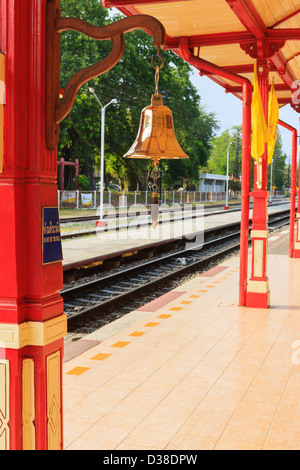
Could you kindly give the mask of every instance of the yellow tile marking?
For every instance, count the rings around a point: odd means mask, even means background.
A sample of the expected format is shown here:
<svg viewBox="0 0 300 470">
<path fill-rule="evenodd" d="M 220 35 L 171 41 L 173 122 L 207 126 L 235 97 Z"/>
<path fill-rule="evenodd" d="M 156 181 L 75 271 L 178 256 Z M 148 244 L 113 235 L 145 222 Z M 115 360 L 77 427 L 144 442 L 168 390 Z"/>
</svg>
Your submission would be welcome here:
<svg viewBox="0 0 300 470">
<path fill-rule="evenodd" d="M 183 308 L 181 307 L 174 307 L 169 310 L 171 311 L 179 311 Z"/>
<path fill-rule="evenodd" d="M 104 353 L 100 353 L 91 358 L 93 360 L 104 360 L 112 355 L 110 354 Z"/>
<path fill-rule="evenodd" d="M 127 346 L 129 343 L 130 345 L 130 342 L 120 341 L 118 341 L 118 342 L 112 345 L 111 347 L 123 348 Z"/>
<path fill-rule="evenodd" d="M 191 295 L 190 298 L 198 298 L 201 296 L 199 295 Z"/>
<path fill-rule="evenodd" d="M 144 326 L 147 327 L 154 327 L 160 324 L 157 322 L 149 322 L 149 323 Z"/>
<path fill-rule="evenodd" d="M 161 314 L 161 315 L 157 317 L 160 318 L 166 319 L 172 317 L 172 315 L 170 314 Z"/>
<path fill-rule="evenodd" d="M 128 336 L 140 337 L 144 335 L 146 333 L 144 332 L 136 331 L 132 333 Z"/>
<path fill-rule="evenodd" d="M 200 290 L 197 292 L 202 293 L 206 293 L 209 291 L 205 290 Z"/>
<path fill-rule="evenodd" d="M 181 304 L 190 304 L 193 302 L 191 301 L 182 301 Z"/>
<path fill-rule="evenodd" d="M 212 285 L 208 285 L 205 287 L 210 288 L 217 287 L 213 285 Z"/>
<path fill-rule="evenodd" d="M 74 375 L 78 376 L 82 374 L 91 368 L 83 367 L 76 367 L 73 369 L 66 373 L 70 375 Z"/>
</svg>

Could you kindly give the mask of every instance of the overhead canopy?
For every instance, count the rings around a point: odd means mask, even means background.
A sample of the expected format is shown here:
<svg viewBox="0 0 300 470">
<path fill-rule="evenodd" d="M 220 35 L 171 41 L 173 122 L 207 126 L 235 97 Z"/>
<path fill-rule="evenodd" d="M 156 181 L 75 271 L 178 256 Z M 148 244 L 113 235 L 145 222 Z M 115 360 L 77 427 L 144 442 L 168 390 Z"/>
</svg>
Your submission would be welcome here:
<svg viewBox="0 0 300 470">
<path fill-rule="evenodd" d="M 146 14 L 157 18 L 165 27 L 167 34 L 167 47 L 180 55 L 179 44 L 179 38 L 187 38 L 189 48 L 192 54 L 253 81 L 253 66 L 256 59 L 268 57 L 270 68 L 270 83 L 274 77 L 276 92 L 280 106 L 291 103 L 292 94 L 297 86 L 294 82 L 300 78 L 300 0 L 149 0 L 102 0 L 105 7 L 114 7 L 127 16 L 139 14 Z M 215 75 L 209 75 L 210 78 L 238 97 L 242 99 L 242 89 L 234 83 Z"/>
</svg>

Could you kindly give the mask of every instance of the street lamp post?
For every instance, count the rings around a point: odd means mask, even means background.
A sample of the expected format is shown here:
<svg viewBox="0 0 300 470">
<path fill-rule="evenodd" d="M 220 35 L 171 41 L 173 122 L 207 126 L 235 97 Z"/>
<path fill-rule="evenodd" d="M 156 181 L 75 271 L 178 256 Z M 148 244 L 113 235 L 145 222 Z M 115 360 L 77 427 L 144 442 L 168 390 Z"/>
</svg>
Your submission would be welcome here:
<svg viewBox="0 0 300 470">
<path fill-rule="evenodd" d="M 232 144 L 232 142 L 230 142 L 228 146 L 227 153 L 227 165 L 226 182 L 226 201 L 224 209 L 227 210 L 229 209 L 228 201 L 228 197 L 229 177 L 229 151 L 230 147 Z"/>
<path fill-rule="evenodd" d="M 106 225 L 106 221 L 104 221 L 103 216 L 103 207 L 104 185 L 104 152 L 105 130 L 105 111 L 107 107 L 111 104 L 117 104 L 117 100 L 113 99 L 107 104 L 103 107 L 93 88 L 89 88 L 90 93 L 94 95 L 99 104 L 101 108 L 101 137 L 100 160 L 100 219 L 96 222 L 96 226 L 102 227 Z"/>
</svg>

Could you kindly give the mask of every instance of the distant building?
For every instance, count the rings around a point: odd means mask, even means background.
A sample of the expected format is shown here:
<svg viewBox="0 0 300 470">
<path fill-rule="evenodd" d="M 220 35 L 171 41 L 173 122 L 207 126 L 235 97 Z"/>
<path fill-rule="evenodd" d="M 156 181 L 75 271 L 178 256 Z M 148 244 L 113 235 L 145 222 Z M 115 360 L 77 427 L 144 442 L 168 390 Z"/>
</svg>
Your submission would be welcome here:
<svg viewBox="0 0 300 470">
<path fill-rule="evenodd" d="M 199 191 L 202 192 L 225 192 L 226 190 L 226 175 L 220 175 L 205 173 L 200 173 L 199 176 Z"/>
</svg>

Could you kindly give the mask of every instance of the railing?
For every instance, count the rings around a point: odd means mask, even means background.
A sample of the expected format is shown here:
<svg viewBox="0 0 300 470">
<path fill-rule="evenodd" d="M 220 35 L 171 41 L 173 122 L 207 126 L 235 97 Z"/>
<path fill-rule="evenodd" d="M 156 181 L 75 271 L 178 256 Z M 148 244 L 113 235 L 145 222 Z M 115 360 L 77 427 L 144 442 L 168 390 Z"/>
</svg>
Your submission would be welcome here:
<svg viewBox="0 0 300 470">
<path fill-rule="evenodd" d="M 226 192 L 220 192 L 177 191 L 164 191 L 158 194 L 159 201 L 163 204 L 183 204 L 225 201 L 226 197 Z M 91 208 L 96 209 L 100 204 L 100 191 L 58 191 L 58 208 L 72 208 L 76 209 Z M 130 192 L 114 191 L 104 191 L 103 197 L 103 201 L 105 205 L 119 208 L 128 207 L 135 205 L 142 205 L 147 206 L 151 204 L 151 192 L 147 191 L 134 191 Z M 240 192 L 229 191 L 229 199 L 240 199 Z"/>
</svg>

